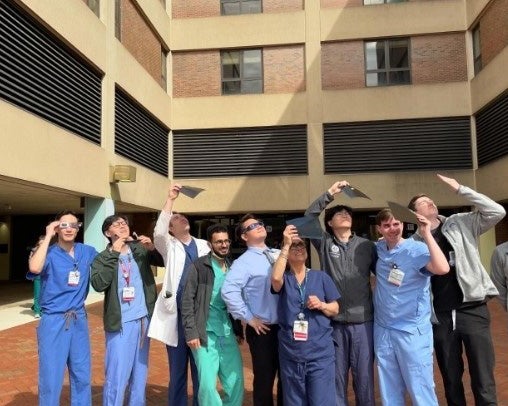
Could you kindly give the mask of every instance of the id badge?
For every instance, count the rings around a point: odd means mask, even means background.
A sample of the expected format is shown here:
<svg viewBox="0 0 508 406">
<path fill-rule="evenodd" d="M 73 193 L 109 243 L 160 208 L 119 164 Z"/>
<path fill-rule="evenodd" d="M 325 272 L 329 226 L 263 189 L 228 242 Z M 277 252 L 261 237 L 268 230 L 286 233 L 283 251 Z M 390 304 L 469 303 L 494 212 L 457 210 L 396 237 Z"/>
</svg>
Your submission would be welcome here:
<svg viewBox="0 0 508 406">
<path fill-rule="evenodd" d="M 401 286 L 404 276 L 405 275 L 403 271 L 397 268 L 392 268 L 389 274 L 388 279 L 389 282 L 396 286 Z"/>
<path fill-rule="evenodd" d="M 304 320 L 296 320 L 294 323 L 293 332 L 293 336 L 295 341 L 307 341 L 308 337 L 308 321 Z"/>
<path fill-rule="evenodd" d="M 122 291 L 122 297 L 123 301 L 130 301 L 134 300 L 135 296 L 135 289 L 132 285 L 131 287 L 124 287 Z"/>
<path fill-rule="evenodd" d="M 80 278 L 80 272 L 77 270 L 72 270 L 74 271 L 70 271 L 68 277 L 68 285 L 71 286 L 78 286 Z"/>
</svg>

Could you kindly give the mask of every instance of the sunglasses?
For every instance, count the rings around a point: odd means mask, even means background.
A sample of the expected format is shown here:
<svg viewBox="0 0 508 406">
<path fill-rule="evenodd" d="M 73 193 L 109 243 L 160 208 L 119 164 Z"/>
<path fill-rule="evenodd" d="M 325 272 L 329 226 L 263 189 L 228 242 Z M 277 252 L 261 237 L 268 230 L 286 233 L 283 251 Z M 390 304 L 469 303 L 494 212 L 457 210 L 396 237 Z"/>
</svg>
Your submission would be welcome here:
<svg viewBox="0 0 508 406">
<path fill-rule="evenodd" d="M 260 227 L 264 227 L 264 223 L 260 221 L 253 223 L 248 226 L 244 227 L 242 230 L 242 234 L 246 233 L 252 230 L 256 229 Z"/>
<path fill-rule="evenodd" d="M 71 223 L 69 222 L 61 222 L 58 227 L 61 229 L 63 229 L 72 228 L 77 230 L 82 227 L 82 223 L 80 222 Z"/>
</svg>

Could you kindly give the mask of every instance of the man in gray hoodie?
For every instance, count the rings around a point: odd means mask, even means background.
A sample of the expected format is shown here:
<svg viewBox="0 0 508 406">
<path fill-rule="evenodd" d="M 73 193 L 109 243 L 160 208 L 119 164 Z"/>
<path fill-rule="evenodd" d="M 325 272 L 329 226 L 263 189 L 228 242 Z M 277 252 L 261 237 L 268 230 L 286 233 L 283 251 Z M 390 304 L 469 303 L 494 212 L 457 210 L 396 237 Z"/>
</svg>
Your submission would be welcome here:
<svg viewBox="0 0 508 406">
<path fill-rule="evenodd" d="M 377 256 L 374 243 L 355 234 L 351 229 L 353 209 L 343 205 L 336 205 L 325 210 L 325 230 L 320 238 L 310 240 L 319 254 L 322 269 L 330 275 L 341 295 L 339 302 L 339 314 L 332 319 L 333 338 L 337 345 L 335 349 L 336 389 L 337 393 L 336 406 L 348 406 L 348 381 L 350 369 L 352 373 L 356 404 L 364 406 L 373 406 L 375 402 L 374 394 L 373 349 L 373 306 L 370 279 L 371 273 L 375 272 Z M 343 180 L 335 183 L 309 206 L 304 215 L 317 217 L 349 183 Z"/>
<path fill-rule="evenodd" d="M 464 370 L 462 354 L 464 347 L 468 363 L 472 389 L 476 405 L 497 405 L 494 371 L 495 356 L 490 329 L 490 315 L 486 303 L 491 298 L 498 295 L 498 291 L 480 261 L 477 244 L 478 237 L 496 225 L 505 215 L 504 208 L 486 196 L 458 183 L 455 179 L 436 175 L 456 193 L 477 208 L 472 212 L 454 214 L 449 217 L 439 215 L 437 207 L 429 197 L 423 194 L 416 195 L 410 200 L 408 207 L 431 221 L 432 234 L 450 263 L 450 273 L 442 276 L 432 276 L 431 282 L 433 298 L 433 305 L 437 323 L 433 327 L 436 356 L 443 380 L 448 405 L 466 406 L 462 377 Z M 423 240 L 418 232 L 412 237 L 418 240 Z"/>
</svg>

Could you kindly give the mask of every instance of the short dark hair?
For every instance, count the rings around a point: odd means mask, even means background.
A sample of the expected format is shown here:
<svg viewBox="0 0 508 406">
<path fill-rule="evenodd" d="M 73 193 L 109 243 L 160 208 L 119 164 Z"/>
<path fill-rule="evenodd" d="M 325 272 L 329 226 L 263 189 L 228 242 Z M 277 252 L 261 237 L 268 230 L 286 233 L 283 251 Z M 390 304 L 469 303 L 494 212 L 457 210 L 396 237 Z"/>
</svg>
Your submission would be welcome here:
<svg viewBox="0 0 508 406">
<path fill-rule="evenodd" d="M 429 197 L 425 194 L 418 194 L 414 196 L 413 196 L 409 202 L 407 207 L 412 210 L 415 211 L 415 204 L 416 200 L 417 200 L 422 197 Z"/>
<path fill-rule="evenodd" d="M 380 226 L 382 222 L 387 221 L 393 218 L 394 217 L 392 212 L 389 208 L 385 208 L 381 210 L 380 210 L 376 216 L 376 225 Z"/>
<path fill-rule="evenodd" d="M 211 243 L 212 241 L 213 234 L 220 233 L 228 233 L 228 237 L 229 235 L 227 227 L 221 224 L 212 224 L 212 225 L 208 227 L 206 231 L 207 241 Z"/>
<path fill-rule="evenodd" d="M 105 232 L 107 231 L 114 222 L 120 219 L 124 220 L 128 225 L 129 223 L 128 219 L 125 215 L 115 214 L 116 215 L 111 215 L 107 217 L 104 221 L 102 225 L 102 232 L 111 242 L 111 238 L 106 236 Z"/>
<path fill-rule="evenodd" d="M 352 216 L 353 212 L 352 208 L 348 206 L 344 205 L 337 205 L 332 207 L 325 210 L 325 215 L 324 219 L 325 227 L 326 231 L 331 235 L 333 235 L 333 231 L 331 227 L 327 223 L 333 218 L 335 214 L 344 210 L 346 211 Z"/>
<path fill-rule="evenodd" d="M 240 219 L 235 229 L 235 236 L 238 241 L 242 241 L 241 235 L 243 234 L 243 230 L 244 228 L 243 224 L 248 220 L 253 219 L 259 221 L 260 221 L 255 215 L 251 213 L 248 213 L 243 216 Z"/>
<path fill-rule="evenodd" d="M 63 216 L 68 215 L 73 215 L 75 218 L 79 220 L 79 218 L 77 214 L 74 211 L 70 210 L 63 210 L 55 215 L 55 221 L 59 221 Z"/>
</svg>

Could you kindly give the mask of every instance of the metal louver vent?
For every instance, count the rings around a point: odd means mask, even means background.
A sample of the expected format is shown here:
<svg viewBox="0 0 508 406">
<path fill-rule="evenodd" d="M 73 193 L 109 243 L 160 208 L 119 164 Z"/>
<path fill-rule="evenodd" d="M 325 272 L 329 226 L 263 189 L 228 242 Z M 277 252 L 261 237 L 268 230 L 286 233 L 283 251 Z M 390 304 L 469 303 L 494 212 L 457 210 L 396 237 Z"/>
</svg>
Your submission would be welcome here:
<svg viewBox="0 0 508 406">
<path fill-rule="evenodd" d="M 505 93 L 487 107 L 476 114 L 476 131 L 477 137 L 478 159 L 480 166 L 484 165 L 508 154 L 508 93 Z"/>
<path fill-rule="evenodd" d="M 324 139 L 325 173 L 369 172 L 419 170 L 454 169 L 468 169 L 472 168 L 470 117 L 451 117 L 449 118 L 402 120 L 331 124 L 324 124 Z"/>
<path fill-rule="evenodd" d="M 81 58 L 11 0 L 1 0 L 0 5 L 0 97 L 28 111 L 87 139 L 97 144 L 101 142 L 101 74 L 93 69 L 85 60 Z"/>
<path fill-rule="evenodd" d="M 160 124 L 157 120 L 132 99 L 127 94 L 117 87 L 115 90 L 115 152 L 164 176 L 168 176 L 168 137 L 169 129 Z"/>
<path fill-rule="evenodd" d="M 307 174 L 307 147 L 306 126 L 302 125 L 284 126 L 206 130 L 173 131 L 173 170 L 175 178 L 194 178 L 257 175 L 274 175 Z"/>
</svg>

